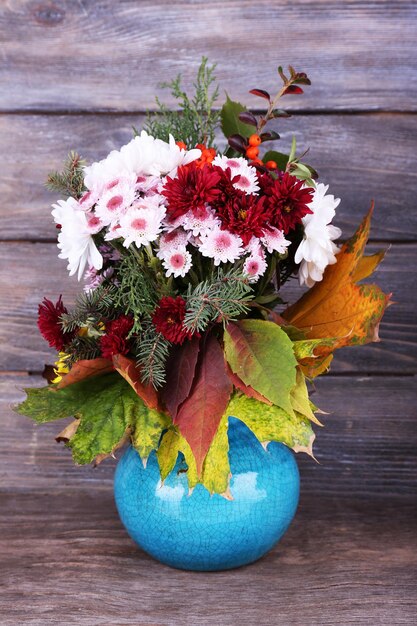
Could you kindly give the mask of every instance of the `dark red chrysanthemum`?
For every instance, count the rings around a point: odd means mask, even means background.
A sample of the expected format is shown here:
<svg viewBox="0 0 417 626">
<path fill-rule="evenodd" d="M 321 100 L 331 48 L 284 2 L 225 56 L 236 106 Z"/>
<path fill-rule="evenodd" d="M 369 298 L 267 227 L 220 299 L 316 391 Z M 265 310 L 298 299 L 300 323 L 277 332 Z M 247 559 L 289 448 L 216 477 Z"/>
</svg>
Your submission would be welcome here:
<svg viewBox="0 0 417 626">
<path fill-rule="evenodd" d="M 63 350 L 65 345 L 69 343 L 73 337 L 73 333 L 64 333 L 61 322 L 61 315 L 67 313 L 67 310 L 62 301 L 62 296 L 60 295 L 58 300 L 55 304 L 46 297 L 38 307 L 38 327 L 45 340 L 48 341 L 49 345 L 59 351 Z"/>
<path fill-rule="evenodd" d="M 167 199 L 167 216 L 170 221 L 174 221 L 191 210 L 196 217 L 205 212 L 205 205 L 214 201 L 220 192 L 216 187 L 220 179 L 219 175 L 209 164 L 199 168 L 193 163 L 186 166 L 181 166 L 178 168 L 177 177 L 173 178 L 168 177 L 162 193 Z"/>
<path fill-rule="evenodd" d="M 286 172 L 284 175 L 274 180 L 272 185 L 264 185 L 264 191 L 268 196 L 268 202 L 270 213 L 270 224 L 287 233 L 298 225 L 304 216 L 312 212 L 308 205 L 313 200 L 313 190 L 308 188 L 303 188 L 304 182 Z"/>
<path fill-rule="evenodd" d="M 133 319 L 123 315 L 118 318 L 107 323 L 106 326 L 106 334 L 100 338 L 100 345 L 102 356 L 105 358 L 111 359 L 114 355 L 119 354 L 126 355 L 129 351 L 130 347 L 128 337 L 133 325 Z"/>
<path fill-rule="evenodd" d="M 233 194 L 223 205 L 217 204 L 216 209 L 222 223 L 222 228 L 240 236 L 245 246 L 248 245 L 252 237 L 262 237 L 267 226 L 270 218 L 266 196 L 247 195 L 243 192 Z"/>
<path fill-rule="evenodd" d="M 182 344 L 185 339 L 191 338 L 191 333 L 184 327 L 183 323 L 185 318 L 186 308 L 186 302 L 179 296 L 175 298 L 166 296 L 161 299 L 152 316 L 152 321 L 157 331 L 161 333 L 169 342 L 176 344 Z"/>
</svg>

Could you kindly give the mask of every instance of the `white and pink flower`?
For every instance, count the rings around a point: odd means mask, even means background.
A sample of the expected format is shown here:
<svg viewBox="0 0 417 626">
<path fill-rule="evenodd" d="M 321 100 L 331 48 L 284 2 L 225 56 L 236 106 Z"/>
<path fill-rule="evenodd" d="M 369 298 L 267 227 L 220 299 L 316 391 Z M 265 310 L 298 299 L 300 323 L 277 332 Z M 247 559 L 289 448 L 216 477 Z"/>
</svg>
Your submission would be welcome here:
<svg viewBox="0 0 417 626">
<path fill-rule="evenodd" d="M 145 246 L 156 240 L 161 231 L 162 227 L 161 222 L 165 215 L 165 207 L 160 207 L 156 209 L 137 208 L 130 210 L 127 214 L 122 216 L 120 220 L 120 228 L 116 230 L 119 236 L 124 239 L 123 244 L 127 249 L 133 242 L 138 247 Z"/>
<path fill-rule="evenodd" d="M 243 244 L 240 237 L 227 231 L 217 227 L 208 231 L 201 239 L 201 244 L 199 248 L 200 253 L 204 256 L 214 259 L 215 266 L 221 265 L 219 263 L 234 262 L 243 255 Z"/>
<path fill-rule="evenodd" d="M 172 274 L 175 278 L 179 277 L 183 277 L 190 271 L 192 264 L 192 258 L 190 253 L 186 249 L 184 245 L 176 249 L 172 249 L 164 255 L 162 264 L 166 272 L 166 276 L 170 277 Z"/>
<path fill-rule="evenodd" d="M 280 254 L 285 254 L 287 250 L 288 246 L 290 246 L 291 242 L 285 239 L 284 232 L 274 227 L 270 227 L 269 229 L 264 231 L 264 235 L 261 239 L 262 243 L 266 248 L 269 253 L 277 252 Z"/>
</svg>

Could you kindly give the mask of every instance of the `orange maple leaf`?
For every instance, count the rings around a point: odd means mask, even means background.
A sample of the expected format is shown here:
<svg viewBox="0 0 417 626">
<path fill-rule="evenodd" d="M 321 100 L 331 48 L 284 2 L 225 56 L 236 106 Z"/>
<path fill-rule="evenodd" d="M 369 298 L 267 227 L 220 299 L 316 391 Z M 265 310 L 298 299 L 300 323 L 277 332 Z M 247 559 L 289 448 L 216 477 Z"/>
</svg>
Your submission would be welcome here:
<svg viewBox="0 0 417 626">
<path fill-rule="evenodd" d="M 328 345 L 320 345 L 315 351 L 315 358 L 307 358 L 301 361 L 305 375 L 312 377 L 328 369 L 334 350 L 344 346 L 364 344 L 379 340 L 378 331 L 380 322 L 384 312 L 389 303 L 391 294 L 386 294 L 375 284 L 356 284 L 361 280 L 370 276 L 385 255 L 385 250 L 369 256 L 364 256 L 365 246 L 369 237 L 370 225 L 373 208 L 373 204 L 356 232 L 342 247 L 337 256 L 337 263 L 327 267 L 322 281 L 317 283 L 294 304 L 286 309 L 282 315 L 286 322 L 301 330 L 307 339 L 334 338 Z"/>
</svg>

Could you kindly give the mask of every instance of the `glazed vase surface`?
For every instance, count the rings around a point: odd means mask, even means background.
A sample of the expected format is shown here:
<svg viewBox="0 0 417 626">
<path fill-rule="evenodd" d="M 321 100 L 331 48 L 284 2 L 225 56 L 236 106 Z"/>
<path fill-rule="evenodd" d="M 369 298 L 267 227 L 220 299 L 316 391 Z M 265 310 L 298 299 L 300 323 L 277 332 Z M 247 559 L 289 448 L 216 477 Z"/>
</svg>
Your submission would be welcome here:
<svg viewBox="0 0 417 626">
<path fill-rule="evenodd" d="M 236 418 L 229 418 L 229 457 L 232 477 L 230 483 L 231 500 L 216 494 L 212 495 L 199 483 L 190 494 L 184 460 L 181 453 L 174 469 L 162 485 L 155 451 L 150 454 L 145 468 L 135 448 L 129 447 L 117 465 L 114 487 L 116 503 L 121 520 L 132 539 L 144 550 L 158 560 L 172 567 L 188 570 L 215 571 L 229 569 L 248 564 L 260 558 L 276 544 L 286 531 L 295 514 L 299 497 L 299 472 L 293 453 L 285 445 L 274 442 L 269 443 L 266 450 L 247 427 Z"/>
</svg>

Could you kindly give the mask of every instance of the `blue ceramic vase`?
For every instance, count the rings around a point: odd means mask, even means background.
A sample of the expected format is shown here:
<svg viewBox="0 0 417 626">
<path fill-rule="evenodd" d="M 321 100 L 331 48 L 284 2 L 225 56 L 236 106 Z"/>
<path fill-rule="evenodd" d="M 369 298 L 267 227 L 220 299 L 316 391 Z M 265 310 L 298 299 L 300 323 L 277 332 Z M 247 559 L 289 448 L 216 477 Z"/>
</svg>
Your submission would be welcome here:
<svg viewBox="0 0 417 626">
<path fill-rule="evenodd" d="M 132 539 L 151 556 L 172 567 L 188 570 L 216 571 L 234 568 L 253 562 L 263 556 L 283 535 L 294 517 L 299 497 L 299 472 L 293 453 L 283 444 L 271 442 L 265 450 L 249 429 L 237 419 L 229 417 L 229 456 L 232 476 L 230 485 L 233 501 L 218 495 L 212 495 L 201 485 L 197 485 L 190 496 L 184 462 L 180 454 L 175 468 L 162 485 L 156 455 L 152 451 L 145 469 L 137 452 L 130 446 L 117 465 L 114 487 L 116 504 L 122 521 Z"/>
</svg>

